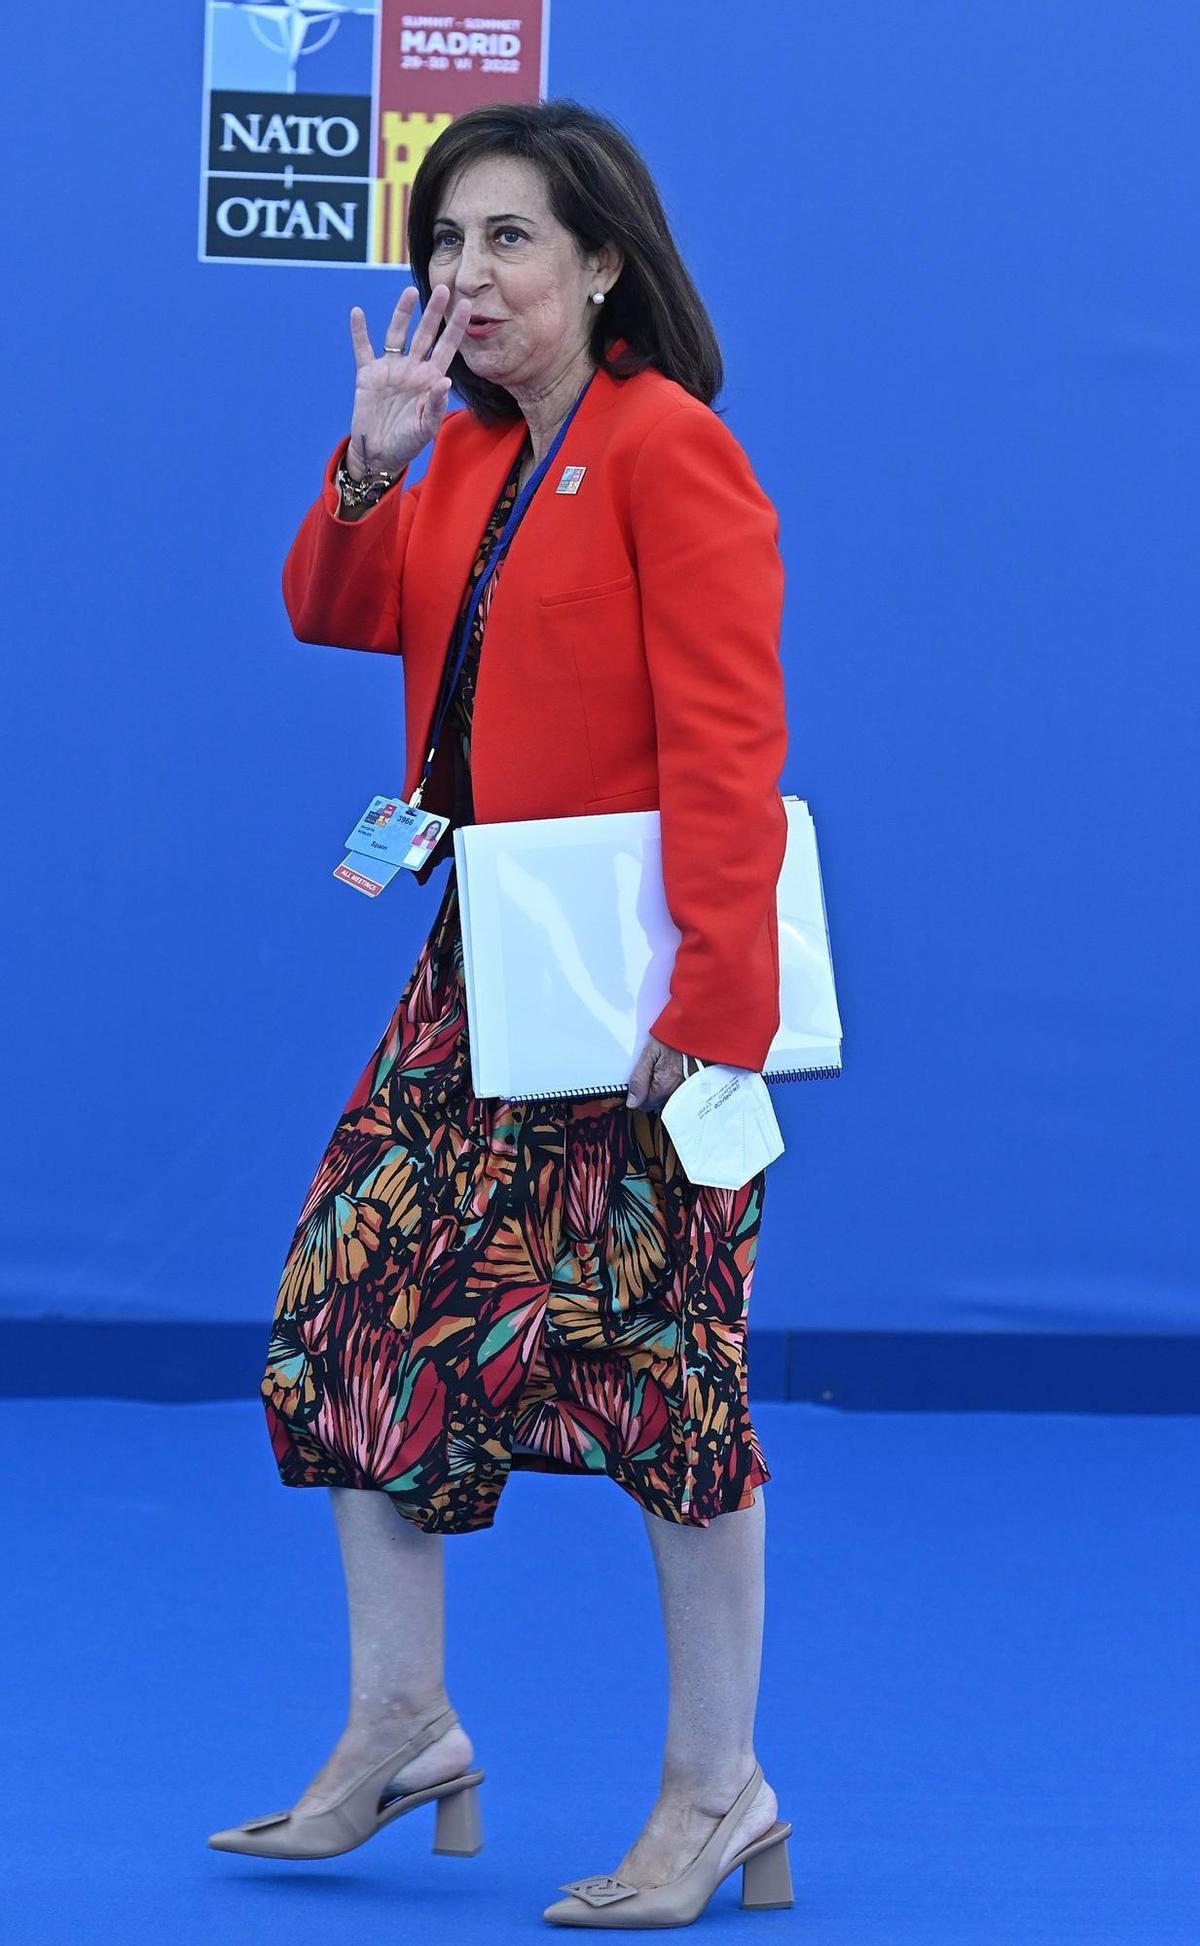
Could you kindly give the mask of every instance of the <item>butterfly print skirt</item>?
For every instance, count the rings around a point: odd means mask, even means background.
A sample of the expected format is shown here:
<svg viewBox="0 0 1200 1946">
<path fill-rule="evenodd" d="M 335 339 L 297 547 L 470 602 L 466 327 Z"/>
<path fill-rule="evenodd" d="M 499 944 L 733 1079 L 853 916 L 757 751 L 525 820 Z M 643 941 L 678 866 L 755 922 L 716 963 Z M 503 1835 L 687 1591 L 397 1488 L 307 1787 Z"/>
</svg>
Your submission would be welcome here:
<svg viewBox="0 0 1200 1946">
<path fill-rule="evenodd" d="M 689 1183 L 658 1113 L 626 1108 L 624 1094 L 542 1103 L 481 1100 L 472 1095 L 454 867 L 437 919 L 388 1027 L 337 1124 L 303 1206 L 282 1276 L 262 1389 L 273 1448 L 284 1484 L 380 1488 L 425 1531 L 463 1532 L 490 1526 L 510 1468 L 607 1474 L 654 1514 L 694 1523 L 751 1503 L 754 1488 L 769 1477 L 748 1413 L 744 1332 L 762 1208 L 762 1175 L 734 1192 Z"/>
</svg>

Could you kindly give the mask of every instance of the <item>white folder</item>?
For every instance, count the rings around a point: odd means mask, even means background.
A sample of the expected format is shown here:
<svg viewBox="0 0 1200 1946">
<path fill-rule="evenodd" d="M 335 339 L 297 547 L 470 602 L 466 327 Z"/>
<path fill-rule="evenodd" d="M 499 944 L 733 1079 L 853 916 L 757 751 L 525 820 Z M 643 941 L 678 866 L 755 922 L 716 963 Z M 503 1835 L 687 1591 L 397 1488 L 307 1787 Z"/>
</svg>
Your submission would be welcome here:
<svg viewBox="0 0 1200 1946">
<path fill-rule="evenodd" d="M 655 809 L 560 818 L 473 824 L 453 831 L 462 930 L 472 1083 L 476 1097 L 518 1101 L 615 1092 L 624 1089 L 652 1022 L 666 1003 L 679 933 L 667 909 L 662 879 L 659 811 Z M 781 1020 L 762 1071 L 768 1081 L 838 1075 L 841 1068 L 841 1032 L 815 830 L 806 801 L 785 795 L 789 836 L 777 890 Z"/>
</svg>

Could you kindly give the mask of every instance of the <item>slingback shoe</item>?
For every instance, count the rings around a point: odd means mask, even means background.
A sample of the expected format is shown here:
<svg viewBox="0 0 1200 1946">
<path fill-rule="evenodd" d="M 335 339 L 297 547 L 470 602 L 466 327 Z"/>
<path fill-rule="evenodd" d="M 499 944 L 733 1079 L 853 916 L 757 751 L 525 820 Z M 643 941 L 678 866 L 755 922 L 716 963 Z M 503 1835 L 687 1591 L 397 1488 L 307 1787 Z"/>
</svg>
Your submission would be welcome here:
<svg viewBox="0 0 1200 1946">
<path fill-rule="evenodd" d="M 561 1888 L 572 1895 L 545 1908 L 543 1918 L 557 1924 L 614 1929 L 655 1928 L 690 1924 L 700 1915 L 719 1883 L 740 1865 L 743 1871 L 741 1905 L 746 1908 L 765 1909 L 789 1907 L 794 1903 L 786 1842 L 792 1831 L 791 1823 L 776 1821 L 768 1831 L 741 1847 L 727 1863 L 722 1863 L 723 1848 L 763 1777 L 761 1766 L 756 1765 L 752 1776 L 695 1858 L 677 1878 L 657 1887 L 640 1888 L 609 1874 L 574 1881 Z"/>
<path fill-rule="evenodd" d="M 483 1843 L 477 1791 L 486 1773 L 473 1768 L 443 1782 L 406 1791 L 388 1792 L 388 1781 L 407 1762 L 458 1724 L 457 1714 L 451 1707 L 417 1730 L 402 1745 L 351 1780 L 333 1800 L 316 1810 L 280 1812 L 213 1833 L 206 1842 L 212 1848 L 260 1857 L 314 1860 L 334 1856 L 356 1848 L 397 1818 L 432 1799 L 437 1802 L 433 1851 L 469 1857 L 479 1852 Z"/>
</svg>

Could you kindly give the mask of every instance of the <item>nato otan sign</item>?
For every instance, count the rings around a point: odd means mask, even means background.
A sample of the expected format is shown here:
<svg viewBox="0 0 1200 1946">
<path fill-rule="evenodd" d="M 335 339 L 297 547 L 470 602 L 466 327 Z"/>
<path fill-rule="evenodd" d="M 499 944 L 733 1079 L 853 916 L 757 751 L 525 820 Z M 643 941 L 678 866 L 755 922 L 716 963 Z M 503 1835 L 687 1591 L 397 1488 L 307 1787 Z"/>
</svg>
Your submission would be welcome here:
<svg viewBox="0 0 1200 1946">
<path fill-rule="evenodd" d="M 405 11 L 390 0 L 206 0 L 204 116 L 199 252 L 202 261 L 405 265 L 408 193 L 417 168 L 432 141 L 457 115 L 476 105 L 504 100 L 535 101 L 546 96 L 549 0 L 539 0 L 508 15 L 436 15 Z"/>
</svg>

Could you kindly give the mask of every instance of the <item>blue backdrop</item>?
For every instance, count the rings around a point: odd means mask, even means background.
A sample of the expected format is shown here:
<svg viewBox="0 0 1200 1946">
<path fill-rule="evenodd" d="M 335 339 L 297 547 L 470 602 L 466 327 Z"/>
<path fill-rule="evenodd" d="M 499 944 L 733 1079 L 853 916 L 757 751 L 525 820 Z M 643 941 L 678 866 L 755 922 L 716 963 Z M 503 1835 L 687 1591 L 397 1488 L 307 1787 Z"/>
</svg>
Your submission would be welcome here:
<svg viewBox="0 0 1200 1946">
<path fill-rule="evenodd" d="M 774 1091 L 789 1151 L 771 1170 L 752 1319 L 759 1326 L 1168 1332 L 1196 1327 L 1197 666 L 1197 10 L 1088 0 L 868 0 L 737 9 L 554 0 L 550 85 L 617 116 L 645 150 L 727 354 L 726 414 L 782 514 L 791 746 L 783 785 L 810 799 L 821 843 L 846 1039 L 843 1078 Z M 444 882 L 362 901 L 329 876 L 349 821 L 400 764 L 403 674 L 397 661 L 295 644 L 279 598 L 280 561 L 350 410 L 349 304 L 362 300 L 378 332 L 401 286 L 385 271 L 200 265 L 196 260 L 203 8 L 129 0 L 118 9 L 20 8 L 8 26 L 7 304 L 0 314 L 9 427 L 3 783 L 5 1104 L 0 1316 L 268 1321 L 283 1257 L 313 1165 L 409 971 Z"/>
</svg>

